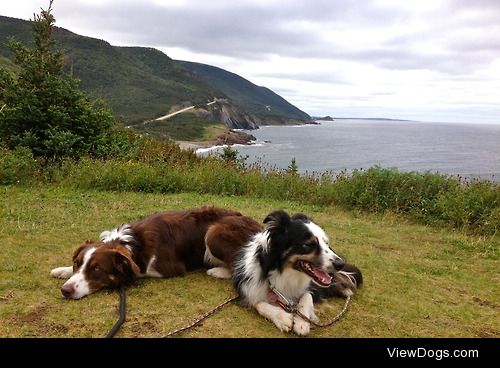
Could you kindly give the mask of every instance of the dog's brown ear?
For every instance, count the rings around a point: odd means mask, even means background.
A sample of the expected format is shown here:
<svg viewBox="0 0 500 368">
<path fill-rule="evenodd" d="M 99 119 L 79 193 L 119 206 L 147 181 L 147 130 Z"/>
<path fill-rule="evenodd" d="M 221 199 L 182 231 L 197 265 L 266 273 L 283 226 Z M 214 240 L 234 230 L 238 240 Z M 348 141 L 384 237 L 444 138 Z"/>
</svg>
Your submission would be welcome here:
<svg viewBox="0 0 500 368">
<path fill-rule="evenodd" d="M 75 250 L 72 257 L 73 262 L 74 262 L 82 250 L 83 250 L 89 246 L 92 242 L 93 241 L 87 240 L 85 242 L 75 249 Z"/>
<path fill-rule="evenodd" d="M 140 274 L 140 270 L 137 264 L 131 259 L 130 255 L 120 250 L 116 250 L 114 258 L 114 265 L 117 270 L 128 278 L 132 278 L 136 277 Z"/>
</svg>

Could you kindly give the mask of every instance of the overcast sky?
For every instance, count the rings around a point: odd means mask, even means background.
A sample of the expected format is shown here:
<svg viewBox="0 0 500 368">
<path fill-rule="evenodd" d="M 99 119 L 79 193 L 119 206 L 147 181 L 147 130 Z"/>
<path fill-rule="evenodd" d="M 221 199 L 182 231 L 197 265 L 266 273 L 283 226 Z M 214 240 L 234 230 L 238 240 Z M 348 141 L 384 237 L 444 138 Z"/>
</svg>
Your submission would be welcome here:
<svg viewBox="0 0 500 368">
<path fill-rule="evenodd" d="M 114 45 L 157 47 L 172 58 L 211 64 L 239 74 L 256 84 L 268 87 L 311 115 L 330 115 L 338 117 L 379 117 L 437 121 L 500 123 L 500 0 L 237 0 L 54 0 L 54 13 L 57 25 L 82 35 L 103 39 Z M 48 5 L 48 0 L 1 1 L 0 15 L 29 19 Z"/>
</svg>

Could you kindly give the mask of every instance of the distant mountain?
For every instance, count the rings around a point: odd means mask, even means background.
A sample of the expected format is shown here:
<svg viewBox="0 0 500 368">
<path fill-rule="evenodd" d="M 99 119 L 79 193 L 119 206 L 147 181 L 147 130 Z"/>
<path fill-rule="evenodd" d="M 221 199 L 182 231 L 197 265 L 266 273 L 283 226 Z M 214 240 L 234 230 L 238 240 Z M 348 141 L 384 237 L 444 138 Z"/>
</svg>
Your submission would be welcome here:
<svg viewBox="0 0 500 368">
<path fill-rule="evenodd" d="M 334 118 L 328 115 L 327 116 L 317 117 L 316 116 L 312 117 L 314 120 L 327 121 L 334 121 Z"/>
<path fill-rule="evenodd" d="M 104 99 L 111 108 L 116 116 L 121 116 L 124 123 L 128 125 L 159 117 L 169 111 L 173 106 L 189 104 L 201 105 L 216 98 L 228 100 L 229 104 L 221 103 L 213 106 L 213 112 L 207 115 L 231 127 L 255 127 L 256 122 L 281 124 L 291 122 L 312 120 L 309 116 L 267 88 L 258 86 L 233 73 L 207 65 L 173 60 L 163 53 L 153 48 L 135 47 L 115 47 L 105 41 L 78 35 L 62 28 L 56 28 L 53 34 L 66 55 L 65 70 L 81 80 L 81 88 L 94 96 Z M 27 45 L 31 43 L 32 22 L 0 16 L 0 66 L 12 70 L 17 67 L 11 62 L 12 54 L 7 46 L 8 39 L 13 37 Z"/>
<path fill-rule="evenodd" d="M 312 120 L 310 116 L 291 104 L 283 98 L 266 87 L 261 87 L 256 85 L 236 74 L 227 71 L 220 68 L 204 64 L 184 61 L 178 61 L 184 66 L 195 73 L 202 79 L 228 96 L 233 104 L 254 115 L 261 119 L 266 123 L 271 123 L 276 124 L 285 123 L 291 120 L 304 121 L 308 121 Z"/>
<path fill-rule="evenodd" d="M 118 116 L 122 116 L 125 122 L 130 122 L 144 120 L 163 115 L 173 105 L 179 104 L 185 101 L 190 101 L 195 104 L 212 100 L 214 96 L 221 97 L 221 93 L 210 86 L 205 82 L 158 50 L 150 48 L 132 47 L 115 47 L 104 41 L 78 35 L 61 28 L 56 28 L 54 33 L 57 40 L 66 54 L 66 67 L 68 71 L 72 70 L 74 76 L 81 80 L 81 88 L 96 97 L 103 98 Z M 0 17 L 0 55 L 6 57 L 10 56 L 10 52 L 6 46 L 6 40 L 12 36 L 26 44 L 31 40 L 31 22 L 5 17 Z"/>
</svg>

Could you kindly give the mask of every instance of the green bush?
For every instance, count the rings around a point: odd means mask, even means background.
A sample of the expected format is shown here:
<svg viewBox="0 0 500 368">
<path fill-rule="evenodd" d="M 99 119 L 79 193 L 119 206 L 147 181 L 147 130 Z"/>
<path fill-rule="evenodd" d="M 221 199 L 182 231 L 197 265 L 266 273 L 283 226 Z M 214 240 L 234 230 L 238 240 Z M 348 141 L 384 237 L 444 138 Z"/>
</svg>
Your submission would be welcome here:
<svg viewBox="0 0 500 368">
<path fill-rule="evenodd" d="M 0 146 L 0 184 L 4 185 L 13 184 L 27 184 L 33 181 L 36 177 L 39 170 L 37 161 L 34 158 L 30 150 L 24 147 L 18 147 L 14 150 L 7 149 Z"/>
</svg>

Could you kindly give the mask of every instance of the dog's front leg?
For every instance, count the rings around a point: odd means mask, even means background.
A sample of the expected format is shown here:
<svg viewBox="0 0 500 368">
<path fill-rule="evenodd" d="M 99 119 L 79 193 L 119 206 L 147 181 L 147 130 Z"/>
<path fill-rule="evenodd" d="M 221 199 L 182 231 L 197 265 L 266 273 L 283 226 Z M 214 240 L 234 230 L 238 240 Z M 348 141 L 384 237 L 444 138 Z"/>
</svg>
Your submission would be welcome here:
<svg viewBox="0 0 500 368">
<path fill-rule="evenodd" d="M 70 267 L 60 267 L 52 269 L 51 273 L 50 273 L 52 277 L 57 278 L 66 279 L 70 278 L 73 274 L 73 267 L 69 266 Z"/>
<path fill-rule="evenodd" d="M 259 302 L 254 306 L 258 313 L 267 319 L 271 320 L 277 327 L 280 331 L 285 332 L 289 332 L 293 325 L 294 320 L 292 314 L 286 312 L 279 307 L 274 306 L 266 302 Z"/>
<path fill-rule="evenodd" d="M 297 307 L 300 312 L 305 316 L 314 321 L 318 321 L 317 317 L 314 312 L 314 306 L 312 296 L 308 291 L 300 299 Z M 307 335 L 310 331 L 310 323 L 295 315 L 294 318 L 294 323 L 293 328 L 295 333 L 302 336 Z"/>
</svg>

